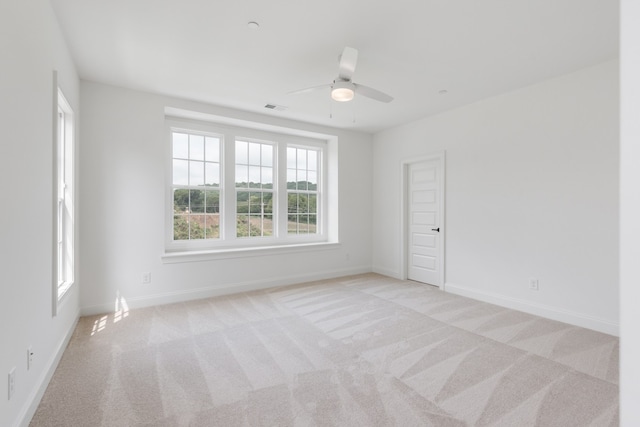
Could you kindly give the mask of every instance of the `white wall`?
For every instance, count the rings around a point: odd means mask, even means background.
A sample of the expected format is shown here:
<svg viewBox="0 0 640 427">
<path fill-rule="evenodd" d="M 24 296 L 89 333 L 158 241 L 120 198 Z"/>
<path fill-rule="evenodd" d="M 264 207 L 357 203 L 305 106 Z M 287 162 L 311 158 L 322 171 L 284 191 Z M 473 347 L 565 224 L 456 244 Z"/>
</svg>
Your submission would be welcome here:
<svg viewBox="0 0 640 427">
<path fill-rule="evenodd" d="M 446 149 L 446 290 L 612 333 L 618 334 L 618 99 L 618 62 L 608 62 L 600 65 L 379 133 L 374 136 L 374 271 L 396 276 L 400 273 L 401 261 L 397 255 L 400 242 L 399 218 L 400 164 L 402 160 Z M 529 277 L 539 278 L 540 290 L 536 292 L 528 289 Z"/>
<path fill-rule="evenodd" d="M 81 303 L 83 314 L 113 311 L 117 295 L 123 297 L 131 308 L 244 290 L 362 272 L 371 271 L 371 173 L 372 155 L 371 136 L 290 122 L 275 118 L 189 102 L 95 83 L 82 82 L 83 123 L 82 128 L 83 149 L 80 160 L 82 179 L 80 186 L 82 223 L 81 234 L 82 252 L 80 258 L 84 285 L 82 290 Z M 165 110 L 166 106 L 295 128 L 338 136 L 340 188 L 339 192 L 340 246 L 334 249 L 256 257 L 167 264 L 160 260 L 164 250 L 165 174 Z M 151 272 L 152 284 L 141 285 L 141 274 L 146 271 Z"/>
<path fill-rule="evenodd" d="M 29 422 L 50 375 L 78 316 L 78 286 L 73 287 L 56 317 L 52 317 L 52 227 L 53 107 L 53 69 L 59 71 L 59 83 L 74 111 L 79 118 L 79 82 L 48 0 L 3 0 L 0 4 L 0 127 L 2 131 L 0 180 L 2 199 L 0 222 L 3 226 L 0 242 L 0 270 L 2 274 L 0 305 L 0 426 L 11 426 Z M 11 400 L 7 400 L 7 373 L 15 366 L 15 394 Z M 31 345 L 34 352 L 34 365 L 27 371 L 27 347 Z"/>
<path fill-rule="evenodd" d="M 640 29 L 637 24 L 640 19 L 640 3 L 634 0 L 622 0 L 621 5 L 621 164 L 620 211 L 621 215 L 620 274 L 621 316 L 621 371 L 620 375 L 621 411 L 621 427 L 632 427 L 640 425 L 640 365 L 640 333 L 638 332 L 640 324 L 640 269 L 638 265 L 640 258 L 640 183 L 640 121 L 637 116 L 640 109 Z"/>
<path fill-rule="evenodd" d="M 340 194 L 343 248 L 325 253 L 294 257 L 295 268 L 290 274 L 302 277 L 309 271 L 334 272 L 364 269 L 369 264 L 370 230 L 374 229 L 374 270 L 395 276 L 400 269 L 395 250 L 399 241 L 397 226 L 399 211 L 399 160 L 446 148 L 448 159 L 448 218 L 447 284 L 474 290 L 480 295 L 499 295 L 507 303 L 551 307 L 578 321 L 595 318 L 600 326 L 617 323 L 616 153 L 616 65 L 609 63 L 384 132 L 375 137 L 373 158 L 375 195 L 373 228 L 367 214 L 371 157 L 366 136 L 340 131 L 341 174 L 351 176 L 352 183 L 343 183 Z M 47 0 L 6 0 L 0 3 L 0 126 L 2 131 L 0 180 L 3 196 L 0 223 L 5 224 L 0 241 L 0 268 L 4 273 L 0 305 L 0 379 L 16 366 L 16 392 L 11 402 L 6 399 L 6 382 L 0 382 L 0 426 L 27 422 L 78 314 L 78 286 L 74 287 L 57 317 L 51 318 L 51 264 L 52 70 L 57 68 L 64 93 L 80 119 L 78 79 Z M 162 171 L 156 147 L 165 99 L 88 83 L 82 89 L 91 114 L 83 124 L 83 136 L 92 136 L 87 154 L 82 153 L 81 195 L 82 273 L 89 276 L 91 285 L 82 288 L 84 308 L 112 305 L 116 292 L 140 298 L 142 304 L 149 296 L 237 283 L 259 284 L 265 274 L 279 273 L 286 261 L 278 256 L 260 263 L 257 274 L 244 271 L 243 262 L 166 265 L 160 263 L 162 239 L 155 211 L 162 208 Z M 622 304 L 621 426 L 638 425 L 640 418 L 636 403 L 640 400 L 640 336 L 637 332 L 640 271 L 637 267 L 640 216 L 637 112 L 640 108 L 638 31 L 639 7 L 633 0 L 622 0 L 622 103 L 620 288 Z M 525 288 L 527 277 L 539 276 L 542 289 L 534 295 Z M 145 289 L 138 284 L 140 272 L 152 271 L 153 284 Z M 32 345 L 35 352 L 35 366 L 26 371 L 26 347 Z M 231 111 L 193 105 L 220 113 L 239 114 Z M 132 222 L 131 210 L 140 213 Z M 177 290 L 175 283 L 188 285 Z"/>
</svg>

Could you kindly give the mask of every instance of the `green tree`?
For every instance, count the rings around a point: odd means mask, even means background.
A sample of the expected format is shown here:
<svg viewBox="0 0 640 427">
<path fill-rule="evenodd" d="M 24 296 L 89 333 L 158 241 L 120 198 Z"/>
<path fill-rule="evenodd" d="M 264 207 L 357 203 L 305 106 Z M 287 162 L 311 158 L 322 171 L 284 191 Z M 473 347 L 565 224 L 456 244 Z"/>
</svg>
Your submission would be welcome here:
<svg viewBox="0 0 640 427">
<path fill-rule="evenodd" d="M 205 237 L 205 233 L 204 229 L 200 224 L 200 223 L 192 219 L 189 221 L 190 229 L 190 239 L 204 239 Z"/>
<path fill-rule="evenodd" d="M 186 215 L 174 215 L 174 240 L 189 240 L 189 224 Z"/>
<path fill-rule="evenodd" d="M 175 189 L 174 192 L 174 213 L 183 213 L 189 210 L 189 189 Z"/>
</svg>

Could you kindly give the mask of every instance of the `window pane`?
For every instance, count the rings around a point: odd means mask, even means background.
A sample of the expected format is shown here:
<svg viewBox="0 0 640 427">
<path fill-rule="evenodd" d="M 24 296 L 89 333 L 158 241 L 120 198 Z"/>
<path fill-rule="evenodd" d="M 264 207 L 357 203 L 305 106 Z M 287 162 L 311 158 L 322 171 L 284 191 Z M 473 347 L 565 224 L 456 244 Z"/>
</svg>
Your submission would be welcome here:
<svg viewBox="0 0 640 427">
<path fill-rule="evenodd" d="M 220 217 L 219 213 L 214 215 L 205 215 L 205 238 L 210 239 L 215 239 L 220 237 Z"/>
<path fill-rule="evenodd" d="M 190 190 L 190 213 L 204 213 L 204 191 L 200 190 Z"/>
<path fill-rule="evenodd" d="M 289 193 L 288 196 L 288 212 L 291 213 L 297 213 L 298 211 L 298 194 L 296 193 Z"/>
<path fill-rule="evenodd" d="M 173 159 L 173 185 L 188 185 L 188 166 L 189 162 L 185 160 L 177 160 Z"/>
<path fill-rule="evenodd" d="M 249 143 L 249 164 L 252 165 L 260 165 L 261 151 L 261 144 L 255 143 Z"/>
<path fill-rule="evenodd" d="M 306 159 L 307 150 L 302 149 L 298 149 L 297 152 L 297 168 L 300 169 L 306 169 L 307 167 L 307 157 Z"/>
<path fill-rule="evenodd" d="M 263 198 L 264 210 L 265 214 L 272 214 L 273 212 L 273 193 L 269 192 L 265 192 L 264 194 L 263 192 Z"/>
<path fill-rule="evenodd" d="M 204 162 L 198 161 L 189 161 L 189 186 L 200 186 L 204 185 Z"/>
<path fill-rule="evenodd" d="M 262 227 L 262 217 L 259 215 L 250 215 L 249 220 L 250 232 L 250 236 L 253 237 L 258 237 L 263 235 L 262 232 L 263 232 Z"/>
<path fill-rule="evenodd" d="M 216 137 L 205 137 L 205 160 L 212 162 L 220 162 L 220 139 Z"/>
<path fill-rule="evenodd" d="M 237 213 L 236 217 L 237 225 L 236 231 L 238 237 L 253 237 L 270 236 L 273 232 L 273 192 L 251 191 L 237 191 L 236 198 Z"/>
<path fill-rule="evenodd" d="M 193 160 L 204 160 L 204 136 L 198 135 L 189 135 L 189 146 L 190 150 L 189 154 L 189 158 Z"/>
<path fill-rule="evenodd" d="M 237 226 L 236 231 L 237 237 L 248 237 L 249 235 L 249 219 L 248 215 L 244 214 L 246 215 L 237 215 Z"/>
<path fill-rule="evenodd" d="M 248 187 L 248 166 L 242 165 L 236 165 L 236 175 L 235 177 L 236 187 L 241 187 L 245 188 Z"/>
<path fill-rule="evenodd" d="M 298 212 L 301 213 L 309 213 L 308 195 L 304 194 L 300 194 L 298 197 Z"/>
<path fill-rule="evenodd" d="M 175 189 L 174 192 L 174 213 L 178 213 L 182 214 L 184 213 L 188 213 L 189 209 L 189 190 L 185 189 Z"/>
<path fill-rule="evenodd" d="M 316 191 L 317 189 L 317 172 L 313 171 L 309 171 L 307 174 L 308 188 L 308 190 L 312 191 Z"/>
<path fill-rule="evenodd" d="M 249 202 L 249 213 L 256 214 L 260 214 L 262 210 L 262 193 L 250 193 Z"/>
<path fill-rule="evenodd" d="M 308 201 L 309 205 L 308 210 L 309 213 L 317 214 L 317 195 L 315 194 L 309 194 L 308 197 Z M 314 218 L 314 222 L 315 224 L 315 220 Z"/>
<path fill-rule="evenodd" d="M 287 151 L 287 168 L 294 169 L 296 168 L 296 149 L 288 146 Z"/>
<path fill-rule="evenodd" d="M 205 215 L 189 215 L 189 222 L 190 238 L 191 240 L 198 239 L 204 239 L 204 233 Z"/>
<path fill-rule="evenodd" d="M 205 184 L 209 186 L 214 186 L 218 187 L 220 183 L 220 167 L 218 163 L 210 163 L 206 162 L 205 165 Z"/>
<path fill-rule="evenodd" d="M 307 175 L 306 170 L 298 170 L 297 174 L 297 178 L 298 182 L 297 182 L 299 191 L 300 190 L 306 190 L 308 189 L 307 182 Z"/>
<path fill-rule="evenodd" d="M 263 235 L 266 236 L 272 236 L 273 234 L 273 216 L 271 215 L 265 215 L 264 219 L 263 220 Z"/>
<path fill-rule="evenodd" d="M 188 158 L 188 135 L 186 134 L 173 132 L 173 158 L 177 158 L 186 159 Z"/>
<path fill-rule="evenodd" d="M 309 216 L 307 215 L 299 215 L 298 220 L 298 233 L 300 234 L 304 234 L 308 233 L 308 220 Z"/>
<path fill-rule="evenodd" d="M 309 215 L 309 233 L 317 233 L 317 225 L 316 223 L 317 215 L 313 214 L 314 215 Z"/>
<path fill-rule="evenodd" d="M 249 211 L 249 197 L 250 193 L 246 191 L 239 191 L 238 193 L 237 191 L 236 202 L 236 212 L 239 213 L 248 213 Z"/>
<path fill-rule="evenodd" d="M 216 190 L 207 190 L 205 193 L 205 212 L 209 214 L 216 213 L 220 213 L 220 192 Z"/>
<path fill-rule="evenodd" d="M 186 215 L 175 215 L 174 218 L 173 236 L 174 240 L 189 240 L 189 217 Z"/>
<path fill-rule="evenodd" d="M 308 150 L 308 170 L 313 171 L 317 171 L 317 166 L 318 158 L 317 151 L 313 150 Z"/>
<path fill-rule="evenodd" d="M 263 188 L 273 188 L 273 173 L 272 168 L 268 167 L 263 167 L 262 170 L 261 175 L 262 173 L 261 181 L 262 179 Z"/>
<path fill-rule="evenodd" d="M 249 166 L 249 186 L 253 188 L 260 188 L 261 186 L 260 167 L 258 166 Z"/>
<path fill-rule="evenodd" d="M 294 169 L 287 169 L 287 189 L 295 189 L 297 188 L 296 179 L 296 170 Z"/>
<path fill-rule="evenodd" d="M 267 144 L 263 144 L 262 147 L 262 160 L 261 164 L 264 166 L 273 166 L 273 146 Z"/>
<path fill-rule="evenodd" d="M 288 220 L 288 226 L 287 228 L 288 234 L 297 234 L 297 215 L 289 215 Z"/>
<path fill-rule="evenodd" d="M 248 143 L 243 141 L 236 141 L 236 156 L 235 160 L 236 164 L 248 164 Z"/>
</svg>

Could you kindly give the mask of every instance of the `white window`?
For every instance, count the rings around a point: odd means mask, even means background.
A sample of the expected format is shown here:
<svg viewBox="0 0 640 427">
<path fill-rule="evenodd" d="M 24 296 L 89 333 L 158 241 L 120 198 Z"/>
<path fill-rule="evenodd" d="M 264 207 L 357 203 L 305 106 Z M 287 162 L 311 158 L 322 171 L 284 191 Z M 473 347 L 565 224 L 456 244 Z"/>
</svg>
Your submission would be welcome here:
<svg viewBox="0 0 640 427">
<path fill-rule="evenodd" d="M 173 240 L 179 241 L 184 240 L 220 239 L 220 231 L 220 136 L 199 133 L 179 131 L 172 131 L 172 172 L 173 212 Z"/>
<path fill-rule="evenodd" d="M 304 147 L 287 147 L 287 181 L 288 203 L 288 234 L 315 234 L 318 230 L 318 186 L 319 154 L 317 150 Z"/>
<path fill-rule="evenodd" d="M 170 120 L 168 124 L 171 157 L 170 170 L 170 206 L 168 210 L 167 251 L 180 251 L 286 245 L 327 241 L 326 184 L 326 160 L 327 141 L 248 129 Z"/>
<path fill-rule="evenodd" d="M 273 202 L 274 188 L 273 172 L 274 168 L 274 144 L 239 140 L 235 140 L 235 181 L 236 203 L 236 238 L 274 236 L 273 216 L 274 210 Z"/>
<path fill-rule="evenodd" d="M 53 212 L 56 216 L 54 274 L 54 286 L 55 306 L 63 297 L 74 282 L 74 114 L 69 104 L 60 90 L 57 92 L 57 120 L 55 140 L 55 146 L 56 160 L 54 170 L 56 187 L 55 194 L 56 208 Z"/>
</svg>

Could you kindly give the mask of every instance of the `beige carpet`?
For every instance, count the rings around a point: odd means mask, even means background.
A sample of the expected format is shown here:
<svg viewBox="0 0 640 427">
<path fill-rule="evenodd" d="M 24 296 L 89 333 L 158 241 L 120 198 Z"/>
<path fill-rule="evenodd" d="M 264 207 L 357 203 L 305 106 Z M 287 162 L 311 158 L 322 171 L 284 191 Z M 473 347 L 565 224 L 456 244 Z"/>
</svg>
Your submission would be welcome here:
<svg viewBox="0 0 640 427">
<path fill-rule="evenodd" d="M 113 315 L 82 318 L 33 419 L 31 426 L 523 426 L 618 426 L 618 338 L 442 292 L 432 287 L 370 274 L 281 288 L 130 311 L 123 307 Z"/>
</svg>

